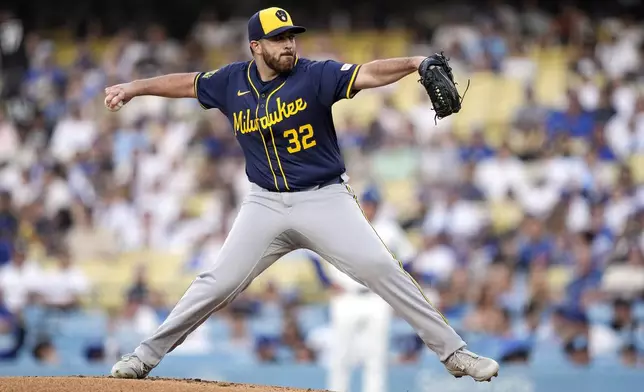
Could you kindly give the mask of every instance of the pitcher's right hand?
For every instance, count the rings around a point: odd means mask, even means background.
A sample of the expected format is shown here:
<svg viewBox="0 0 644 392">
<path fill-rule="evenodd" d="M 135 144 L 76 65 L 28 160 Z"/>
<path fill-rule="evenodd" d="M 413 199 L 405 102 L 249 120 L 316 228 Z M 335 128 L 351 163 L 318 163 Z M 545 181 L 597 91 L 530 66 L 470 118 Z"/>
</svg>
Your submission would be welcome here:
<svg viewBox="0 0 644 392">
<path fill-rule="evenodd" d="M 130 83 L 125 83 L 112 86 L 106 88 L 105 91 L 106 96 L 104 102 L 105 106 L 111 111 L 118 111 L 127 103 L 133 98 L 133 94 L 131 93 L 132 87 Z"/>
</svg>

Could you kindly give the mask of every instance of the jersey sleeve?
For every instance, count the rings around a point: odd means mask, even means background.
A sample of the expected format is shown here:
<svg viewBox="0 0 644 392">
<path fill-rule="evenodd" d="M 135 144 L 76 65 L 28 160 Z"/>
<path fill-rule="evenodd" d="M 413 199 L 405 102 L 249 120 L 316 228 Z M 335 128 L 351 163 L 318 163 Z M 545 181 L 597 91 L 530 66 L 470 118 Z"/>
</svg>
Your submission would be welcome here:
<svg viewBox="0 0 644 392">
<path fill-rule="evenodd" d="M 230 66 L 226 66 L 219 69 L 207 72 L 202 72 L 196 75 L 194 82 L 195 95 L 200 105 L 205 109 L 210 109 L 214 108 L 219 109 L 225 112 L 226 110 L 228 84 L 230 72 Z"/>
<path fill-rule="evenodd" d="M 312 74 L 312 80 L 318 84 L 318 95 L 323 104 L 330 106 L 336 102 L 343 99 L 350 99 L 358 93 L 353 87 L 360 65 L 348 63 L 343 63 L 332 60 L 314 62 L 311 66 Z"/>
</svg>

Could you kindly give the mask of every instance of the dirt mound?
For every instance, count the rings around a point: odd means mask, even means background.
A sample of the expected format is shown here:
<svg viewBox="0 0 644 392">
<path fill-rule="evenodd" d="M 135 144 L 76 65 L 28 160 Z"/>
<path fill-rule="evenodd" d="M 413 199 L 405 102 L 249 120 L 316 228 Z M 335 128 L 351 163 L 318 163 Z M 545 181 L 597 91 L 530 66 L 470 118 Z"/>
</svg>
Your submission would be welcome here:
<svg viewBox="0 0 644 392">
<path fill-rule="evenodd" d="M 310 389 L 306 390 L 258 385 L 203 381 L 198 379 L 191 380 L 152 378 L 141 380 L 132 380 L 116 379 L 108 377 L 82 377 L 16 377 L 0 378 L 0 392 L 77 392 L 81 391 L 104 392 L 138 392 L 142 391 L 151 392 L 269 392 L 295 392 L 314 391 Z"/>
</svg>

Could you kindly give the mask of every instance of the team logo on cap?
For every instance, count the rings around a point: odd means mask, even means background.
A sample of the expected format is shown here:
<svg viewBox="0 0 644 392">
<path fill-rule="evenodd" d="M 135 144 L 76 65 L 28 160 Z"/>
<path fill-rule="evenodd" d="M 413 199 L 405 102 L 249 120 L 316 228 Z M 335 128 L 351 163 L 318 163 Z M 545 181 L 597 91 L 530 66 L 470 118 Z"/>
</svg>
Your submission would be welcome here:
<svg viewBox="0 0 644 392">
<path fill-rule="evenodd" d="M 287 22 L 288 18 L 288 17 L 285 11 L 280 9 L 281 10 L 277 10 L 275 14 L 277 18 L 283 22 Z"/>
</svg>

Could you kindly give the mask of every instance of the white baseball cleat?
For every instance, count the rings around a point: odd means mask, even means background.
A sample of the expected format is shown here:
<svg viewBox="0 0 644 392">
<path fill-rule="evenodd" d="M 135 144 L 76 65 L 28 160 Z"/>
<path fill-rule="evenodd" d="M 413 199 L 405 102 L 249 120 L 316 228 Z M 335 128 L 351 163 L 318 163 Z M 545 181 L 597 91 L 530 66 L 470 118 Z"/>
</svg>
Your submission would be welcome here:
<svg viewBox="0 0 644 392">
<path fill-rule="evenodd" d="M 498 376 L 499 368 L 500 368 L 498 363 L 492 359 L 480 356 L 466 349 L 460 349 L 453 354 L 443 363 L 447 369 L 454 377 L 459 378 L 468 375 L 478 382 L 487 381 L 489 382 L 494 377 Z"/>
<path fill-rule="evenodd" d="M 153 368 L 150 366 L 144 363 L 134 354 L 129 354 L 122 357 L 111 369 L 111 375 L 116 378 L 137 379 L 142 379 L 146 377 Z"/>
</svg>

